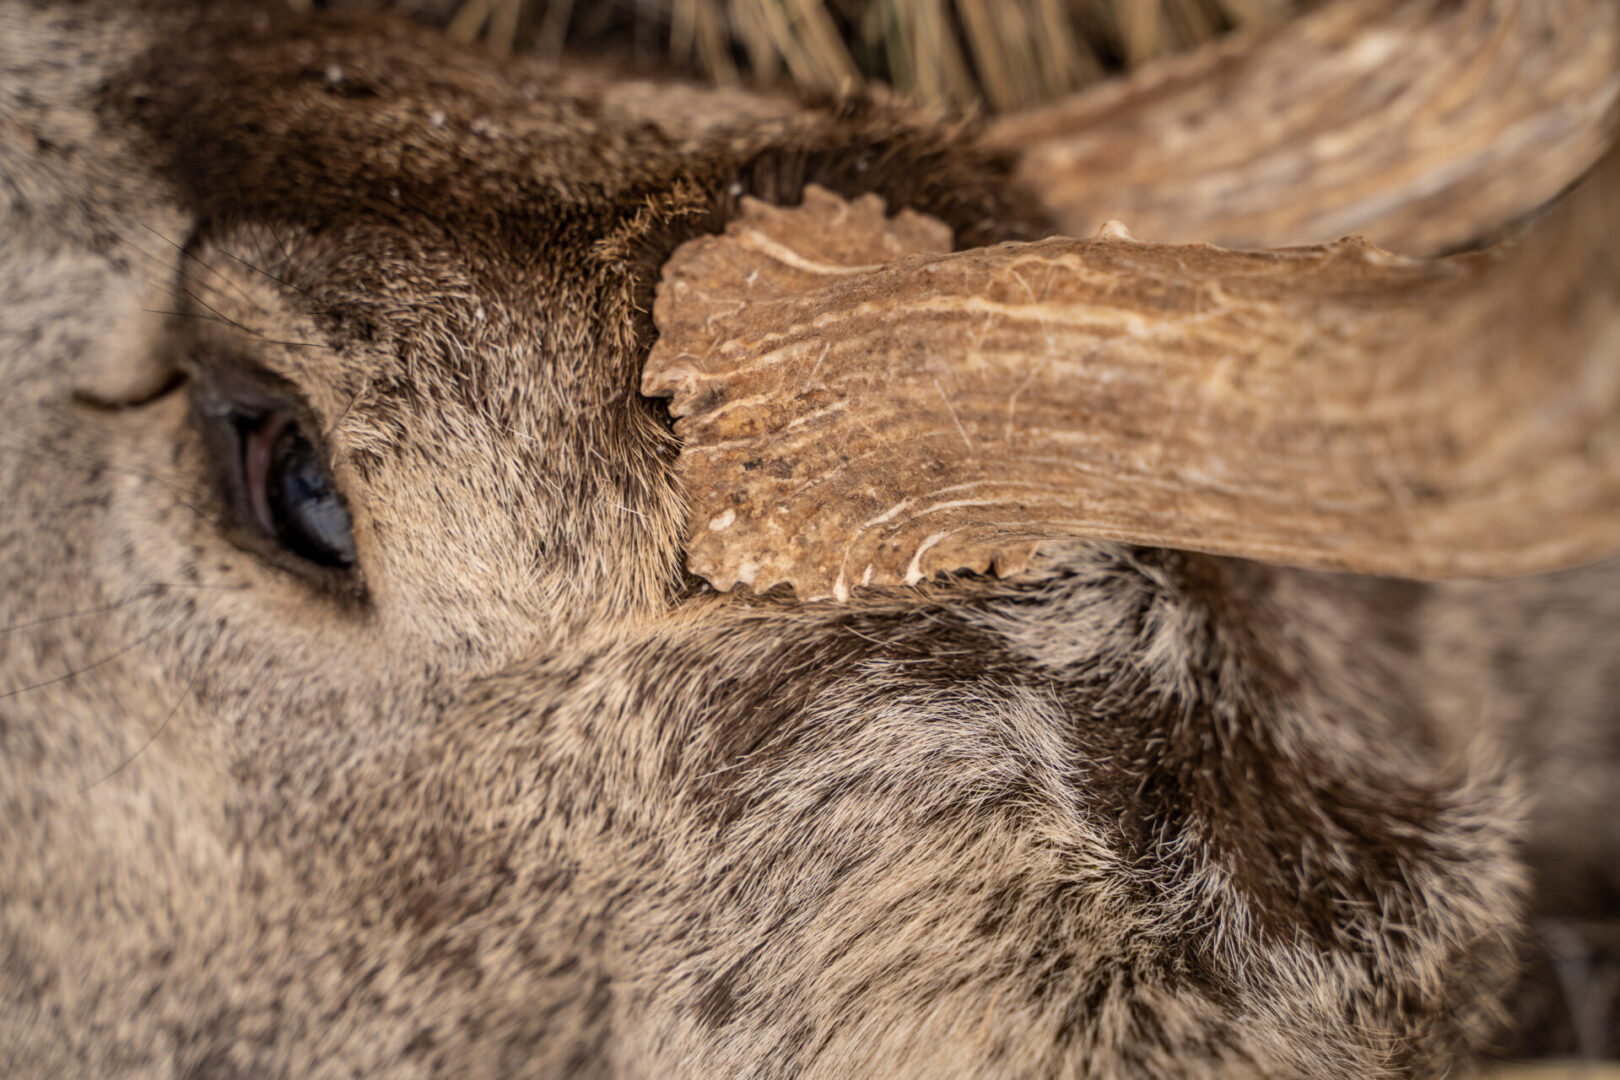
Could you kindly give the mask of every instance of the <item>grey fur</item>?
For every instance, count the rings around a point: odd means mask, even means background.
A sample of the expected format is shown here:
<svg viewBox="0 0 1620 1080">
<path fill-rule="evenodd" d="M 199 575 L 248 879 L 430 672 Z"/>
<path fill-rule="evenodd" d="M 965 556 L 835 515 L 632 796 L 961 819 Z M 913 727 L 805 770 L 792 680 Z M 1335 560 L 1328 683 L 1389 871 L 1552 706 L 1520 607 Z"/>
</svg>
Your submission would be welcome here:
<svg viewBox="0 0 1620 1080">
<path fill-rule="evenodd" d="M 1056 547 L 1028 583 L 965 579 L 825 606 L 711 593 L 680 574 L 682 508 L 667 429 L 631 388 L 647 343 L 645 254 L 722 219 L 734 178 L 793 186 L 795 163 L 901 144 L 884 185 L 902 195 L 910 166 L 993 173 L 903 116 L 836 112 L 453 54 L 422 34 L 369 22 L 270 34 L 252 16 L 10 3 L 0 6 L 0 597 L 0 1059 L 14 1076 L 873 1076 L 1326 1077 L 1439 1076 L 1490 1039 L 1524 919 L 1527 841 L 1600 893 L 1620 840 L 1589 825 L 1615 796 L 1614 631 L 1620 620 L 1620 566 L 1504 585 L 1421 587 L 1097 544 Z M 234 538 L 183 392 L 163 392 L 170 376 L 243 361 L 285 378 L 320 422 L 357 525 L 363 587 L 331 589 Z M 1034 227 L 989 197 L 952 204 L 964 228 L 1006 236 Z M 393 73 L 417 62 L 445 78 L 413 92 Z M 348 121 L 377 140 L 316 136 Z"/>
</svg>

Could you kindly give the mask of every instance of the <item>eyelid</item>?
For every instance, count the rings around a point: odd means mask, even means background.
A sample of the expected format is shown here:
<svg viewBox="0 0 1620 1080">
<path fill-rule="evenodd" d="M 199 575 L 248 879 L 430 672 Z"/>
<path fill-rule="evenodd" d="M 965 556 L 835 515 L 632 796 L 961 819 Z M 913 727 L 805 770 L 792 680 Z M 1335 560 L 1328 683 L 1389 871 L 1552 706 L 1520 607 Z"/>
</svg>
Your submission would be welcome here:
<svg viewBox="0 0 1620 1080">
<path fill-rule="evenodd" d="M 230 413 L 265 412 L 289 410 L 302 417 L 309 413 L 295 387 L 282 378 L 267 371 L 251 361 L 237 357 L 221 357 L 194 354 L 184 361 L 199 392 L 199 406 L 205 409 L 210 417 L 219 417 Z"/>
<path fill-rule="evenodd" d="M 223 357 L 208 355 L 203 357 L 191 356 L 187 365 L 192 375 L 194 407 L 204 418 L 218 422 L 232 418 L 253 419 L 261 422 L 270 417 L 283 416 L 306 431 L 330 469 L 331 457 L 325 444 L 323 423 L 295 386 L 280 376 L 267 371 L 250 359 L 234 355 Z"/>
</svg>

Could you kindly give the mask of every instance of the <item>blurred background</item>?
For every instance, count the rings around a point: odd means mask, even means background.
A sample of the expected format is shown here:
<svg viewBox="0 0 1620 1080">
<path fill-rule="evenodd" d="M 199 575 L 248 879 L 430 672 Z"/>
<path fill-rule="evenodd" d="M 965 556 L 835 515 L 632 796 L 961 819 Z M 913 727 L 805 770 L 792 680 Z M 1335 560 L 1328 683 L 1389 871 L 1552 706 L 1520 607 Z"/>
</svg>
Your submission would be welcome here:
<svg viewBox="0 0 1620 1080">
<path fill-rule="evenodd" d="M 440 24 L 457 41 L 484 41 L 497 51 L 559 55 L 565 51 L 607 54 L 632 64 L 730 84 L 790 84 L 808 92 L 832 92 L 875 84 L 891 88 L 916 105 L 956 111 L 1004 111 L 1072 92 L 1152 60 L 1192 48 L 1236 28 L 1276 22 L 1313 5 L 1311 0 L 395 0 L 293 0 L 294 7 L 393 8 Z"/>
</svg>

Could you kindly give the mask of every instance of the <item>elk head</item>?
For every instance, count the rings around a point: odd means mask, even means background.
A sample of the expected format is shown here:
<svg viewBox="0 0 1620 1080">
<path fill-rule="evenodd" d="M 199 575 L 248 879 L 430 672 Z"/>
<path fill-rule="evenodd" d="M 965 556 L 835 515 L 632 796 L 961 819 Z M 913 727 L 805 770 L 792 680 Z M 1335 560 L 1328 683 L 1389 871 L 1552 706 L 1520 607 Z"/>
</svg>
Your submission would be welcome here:
<svg viewBox="0 0 1620 1080">
<path fill-rule="evenodd" d="M 881 102 L 816 105 L 484 56 L 402 23 L 199 6 L 7 3 L 0 10 L 0 498 L 0 899 L 0 1051 L 19 1075 L 915 1075 L 1436 1076 L 1487 1039 L 1522 918 L 1521 789 L 1538 777 L 1505 755 L 1538 718 L 1598 732 L 1620 603 L 1612 564 L 1527 583 L 1426 585 L 1321 572 L 1330 567 L 1414 578 L 1549 570 L 1611 553 L 1617 539 L 1611 166 L 1511 247 L 1429 263 L 1354 244 L 1256 254 L 1137 241 L 1115 227 L 1086 242 L 1096 208 L 1138 199 L 1148 237 L 1294 243 L 1347 221 L 1420 254 L 1509 228 L 1597 161 L 1608 141 L 1620 16 L 1607 5 L 1351 4 L 1087 98 L 976 127 L 938 125 Z M 1248 179 L 1294 175 L 1304 160 L 1334 179 L 1252 201 Z M 1406 154 L 1368 152 L 1397 99 Z M 1139 188 L 1155 154 L 1175 154 L 1175 183 Z M 1495 69 L 1512 76 L 1485 102 L 1462 91 Z M 1310 91 L 1276 99 L 1296 63 Z M 931 574 L 998 563 L 1009 576 Z M 1472 58 L 1422 50 L 1475 41 Z"/>
</svg>

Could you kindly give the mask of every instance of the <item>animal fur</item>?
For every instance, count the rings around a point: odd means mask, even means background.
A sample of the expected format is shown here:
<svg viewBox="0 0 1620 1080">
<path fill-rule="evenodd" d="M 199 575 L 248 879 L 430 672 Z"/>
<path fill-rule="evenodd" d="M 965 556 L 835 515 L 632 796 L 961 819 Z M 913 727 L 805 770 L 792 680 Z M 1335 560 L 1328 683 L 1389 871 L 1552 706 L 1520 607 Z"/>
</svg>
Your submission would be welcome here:
<svg viewBox="0 0 1620 1080">
<path fill-rule="evenodd" d="M 1619 567 L 1505 585 L 1424 587 L 1100 544 L 1053 549 L 1038 581 L 965 579 L 823 605 L 715 594 L 683 575 L 675 446 L 657 404 L 635 394 L 657 265 L 682 238 L 720 228 L 743 192 L 790 201 L 808 180 L 942 216 L 965 245 L 1040 234 L 1046 226 L 997 161 L 887 106 L 806 105 L 489 58 L 396 22 L 290 18 L 270 10 L 8 3 L 0 8 L 0 500 L 0 1059 L 14 1076 L 880 1076 L 1317 1077 L 1439 1076 L 1492 1037 L 1527 902 L 1527 840 L 1599 891 L 1611 889 L 1620 838 L 1585 825 L 1613 790 Z M 239 375 L 287 389 L 327 445 L 361 548 L 358 580 L 317 575 L 256 545 L 229 520 L 185 385 Z"/>
</svg>

